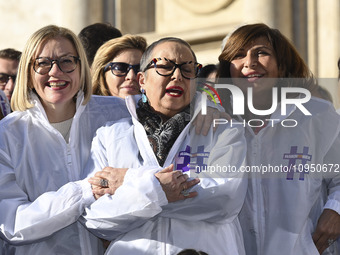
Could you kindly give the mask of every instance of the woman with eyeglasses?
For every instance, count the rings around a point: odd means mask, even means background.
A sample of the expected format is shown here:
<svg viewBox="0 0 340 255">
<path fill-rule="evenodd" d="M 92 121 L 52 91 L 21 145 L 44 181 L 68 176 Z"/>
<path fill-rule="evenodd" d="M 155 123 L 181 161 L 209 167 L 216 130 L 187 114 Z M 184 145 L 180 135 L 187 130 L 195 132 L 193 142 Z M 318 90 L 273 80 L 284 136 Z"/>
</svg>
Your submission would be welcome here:
<svg viewBox="0 0 340 255">
<path fill-rule="evenodd" d="M 93 94 L 105 96 L 115 96 L 123 98 L 129 95 L 135 95 L 140 93 L 140 89 L 137 80 L 137 74 L 140 70 L 140 65 L 139 63 L 142 55 L 146 48 L 147 43 L 143 37 L 135 35 L 124 35 L 124 36 L 110 40 L 101 46 L 98 50 L 96 54 L 91 68 L 93 76 L 92 75 Z"/>
<path fill-rule="evenodd" d="M 119 167 L 129 167 L 129 176 L 113 195 L 102 196 L 86 209 L 84 216 L 84 224 L 100 237 L 112 240 L 106 254 L 145 254 L 155 255 L 176 254 L 186 248 L 196 249 L 212 254 L 245 254 L 241 230 L 237 217 L 243 203 L 247 185 L 247 181 L 239 171 L 244 162 L 246 150 L 243 129 L 239 127 L 232 128 L 228 125 L 220 126 L 214 133 L 211 125 L 207 135 L 197 135 L 192 124 L 193 120 L 201 110 L 204 99 L 196 91 L 196 78 L 201 65 L 197 63 L 196 57 L 189 44 L 181 39 L 169 37 L 161 39 L 151 44 L 141 57 L 141 72 L 137 74 L 143 95 L 128 96 L 125 100 L 131 116 L 98 129 L 92 145 L 92 155 L 88 166 L 96 172 L 108 165 Z M 108 173 L 103 173 L 92 178 L 94 186 L 100 186 L 101 178 L 106 178 Z M 135 193 L 131 192 L 131 188 L 140 189 Z M 109 183 L 107 191 L 112 194 Z M 146 202 L 145 197 L 149 197 L 150 201 Z M 161 171 L 164 166 L 169 168 Z"/>
<path fill-rule="evenodd" d="M 85 178 L 88 174 L 84 168 L 90 154 L 91 141 L 97 129 L 108 121 L 126 117 L 128 113 L 122 99 L 91 96 L 92 89 L 90 71 L 83 48 L 76 35 L 68 29 L 55 26 L 46 26 L 35 32 L 27 42 L 20 61 L 16 85 L 11 103 L 14 111 L 0 122 L 0 254 L 103 254 L 102 242 L 89 232 L 77 220 L 87 205 L 94 201 L 91 186 Z"/>
</svg>

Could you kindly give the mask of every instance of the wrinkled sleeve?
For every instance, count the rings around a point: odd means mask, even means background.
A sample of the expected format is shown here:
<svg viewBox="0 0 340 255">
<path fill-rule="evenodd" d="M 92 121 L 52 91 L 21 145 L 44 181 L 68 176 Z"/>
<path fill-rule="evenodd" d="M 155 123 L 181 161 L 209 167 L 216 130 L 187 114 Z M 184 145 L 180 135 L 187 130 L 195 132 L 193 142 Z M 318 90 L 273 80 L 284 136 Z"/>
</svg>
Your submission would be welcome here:
<svg viewBox="0 0 340 255">
<path fill-rule="evenodd" d="M 86 208 L 82 218 L 80 220 L 91 232 L 100 237 L 108 240 L 112 240 L 121 234 L 126 233 L 135 228 L 143 224 L 148 220 L 158 214 L 162 211 L 162 206 L 168 203 L 164 192 L 154 174 L 161 169 L 157 166 L 153 167 L 147 166 L 136 168 L 130 168 L 126 173 L 123 184 L 116 191 L 114 195 L 105 195 Z M 93 171 L 92 175 L 103 168 L 108 165 L 106 154 L 107 152 L 105 145 L 106 138 L 105 133 L 99 130 L 92 144 L 91 158 L 88 163 L 87 167 L 92 167 Z"/>
<path fill-rule="evenodd" d="M 32 202 L 23 189 L 19 187 L 16 180 L 16 176 L 9 157 L 3 150 L 0 150 L 0 223 L 1 237 L 12 244 L 23 244 L 38 240 L 49 236 L 61 229 L 75 222 L 82 213 L 86 205 L 90 204 L 94 200 L 90 186 L 86 180 L 73 183 L 69 183 L 63 186 L 59 190 L 44 193 L 38 197 Z"/>
</svg>

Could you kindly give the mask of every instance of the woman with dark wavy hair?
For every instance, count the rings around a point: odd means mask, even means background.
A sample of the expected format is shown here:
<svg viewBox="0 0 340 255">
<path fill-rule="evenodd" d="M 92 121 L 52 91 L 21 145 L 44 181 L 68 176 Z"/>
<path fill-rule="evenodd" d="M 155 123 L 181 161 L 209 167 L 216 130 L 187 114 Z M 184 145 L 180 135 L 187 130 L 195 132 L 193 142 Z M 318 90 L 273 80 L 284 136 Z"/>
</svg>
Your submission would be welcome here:
<svg viewBox="0 0 340 255">
<path fill-rule="evenodd" d="M 246 128 L 245 134 L 247 141 L 247 162 L 250 168 L 259 170 L 250 172 L 247 195 L 240 216 L 247 254 L 267 255 L 308 254 L 336 254 L 337 247 L 334 241 L 340 236 L 340 175 L 336 173 L 339 169 L 340 141 L 340 120 L 331 103 L 312 96 L 317 86 L 310 71 L 294 47 L 279 30 L 271 28 L 264 24 L 251 24 L 240 27 L 231 34 L 220 56 L 219 83 L 228 83 L 234 85 L 244 96 L 244 111 L 238 118 Z M 240 97 L 227 94 L 224 101 L 233 103 L 227 107 L 230 112 L 243 103 Z"/>
</svg>

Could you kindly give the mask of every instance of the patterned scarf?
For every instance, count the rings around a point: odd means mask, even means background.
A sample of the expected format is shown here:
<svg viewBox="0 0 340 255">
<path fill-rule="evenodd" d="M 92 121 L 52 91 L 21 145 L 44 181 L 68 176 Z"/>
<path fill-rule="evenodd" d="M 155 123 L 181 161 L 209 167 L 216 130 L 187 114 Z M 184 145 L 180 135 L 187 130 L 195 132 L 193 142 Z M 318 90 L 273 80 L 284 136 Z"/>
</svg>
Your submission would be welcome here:
<svg viewBox="0 0 340 255">
<path fill-rule="evenodd" d="M 151 146 L 155 154 L 157 159 L 160 166 L 162 167 L 171 148 L 178 137 L 190 120 L 190 105 L 188 106 L 182 111 L 178 113 L 163 123 L 162 118 L 154 112 L 151 108 L 148 103 L 144 103 L 139 99 L 137 111 L 138 120 L 143 126 L 146 132 Z"/>
</svg>

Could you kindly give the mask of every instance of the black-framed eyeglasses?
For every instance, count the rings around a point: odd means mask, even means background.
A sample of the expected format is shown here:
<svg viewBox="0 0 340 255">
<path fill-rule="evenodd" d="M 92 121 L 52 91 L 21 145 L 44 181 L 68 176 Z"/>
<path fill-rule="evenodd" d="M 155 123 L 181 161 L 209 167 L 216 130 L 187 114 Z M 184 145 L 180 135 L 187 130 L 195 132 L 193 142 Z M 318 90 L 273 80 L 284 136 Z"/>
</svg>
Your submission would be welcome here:
<svg viewBox="0 0 340 255">
<path fill-rule="evenodd" d="M 133 70 L 136 75 L 140 70 L 140 64 L 132 65 L 122 62 L 109 62 L 104 68 L 104 72 L 106 72 L 110 69 L 113 75 L 120 77 L 125 76 L 126 76 L 131 69 Z"/>
<path fill-rule="evenodd" d="M 4 73 L 0 73 L 0 86 L 3 86 L 7 84 L 10 78 L 11 80 L 12 78 L 13 83 L 14 83 L 16 79 L 16 75 L 12 75 Z"/>
<path fill-rule="evenodd" d="M 175 71 L 178 67 L 180 71 L 182 76 L 187 79 L 192 79 L 196 78 L 199 72 L 202 67 L 202 65 L 196 62 L 192 61 L 185 62 L 181 64 L 178 64 L 173 61 L 164 57 L 162 58 L 154 58 L 147 66 L 144 71 L 145 71 L 150 68 L 154 67 L 157 73 L 162 76 L 172 76 Z"/>
<path fill-rule="evenodd" d="M 75 56 L 64 56 L 57 59 L 51 59 L 46 57 L 42 57 L 36 58 L 33 64 L 33 68 L 35 72 L 42 75 L 46 74 L 51 70 L 54 63 L 56 63 L 58 67 L 62 72 L 66 73 L 70 73 L 74 71 L 77 67 L 78 62 L 80 62 L 79 58 Z"/>
</svg>

